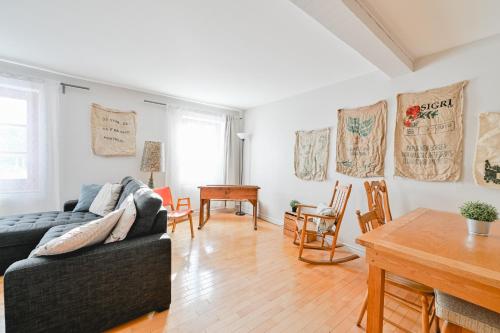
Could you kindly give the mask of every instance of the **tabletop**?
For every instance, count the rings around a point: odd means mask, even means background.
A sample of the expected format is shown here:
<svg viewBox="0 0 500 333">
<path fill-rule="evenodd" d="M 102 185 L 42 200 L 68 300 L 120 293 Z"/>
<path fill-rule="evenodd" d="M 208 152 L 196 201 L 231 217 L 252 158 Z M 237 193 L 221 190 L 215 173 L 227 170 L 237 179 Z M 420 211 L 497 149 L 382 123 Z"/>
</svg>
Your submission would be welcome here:
<svg viewBox="0 0 500 333">
<path fill-rule="evenodd" d="M 496 288 L 500 288 L 500 223 L 496 222 L 492 225 L 489 237 L 468 235 L 465 218 L 455 213 L 446 212 L 423 208 L 419 208 L 406 215 L 387 224 L 382 227 L 360 236 L 356 241 L 363 246 L 384 252 L 388 251 L 409 257 L 418 262 L 441 269 L 448 269 L 450 273 L 463 274 Z"/>
</svg>

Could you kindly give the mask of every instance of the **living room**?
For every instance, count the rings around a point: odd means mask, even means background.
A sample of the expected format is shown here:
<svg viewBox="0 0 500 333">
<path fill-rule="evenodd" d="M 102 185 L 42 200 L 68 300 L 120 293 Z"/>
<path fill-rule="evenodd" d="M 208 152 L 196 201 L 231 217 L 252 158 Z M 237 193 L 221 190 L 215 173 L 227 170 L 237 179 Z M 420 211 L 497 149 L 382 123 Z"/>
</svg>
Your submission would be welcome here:
<svg viewBox="0 0 500 333">
<path fill-rule="evenodd" d="M 175 1 L 67 2 L 3 1 L 0 12 L 0 288 L 0 332 L 461 332 L 500 332 L 500 225 L 498 221 L 500 178 L 500 102 L 497 91 L 500 84 L 500 3 L 493 0 L 337 0 Z"/>
</svg>

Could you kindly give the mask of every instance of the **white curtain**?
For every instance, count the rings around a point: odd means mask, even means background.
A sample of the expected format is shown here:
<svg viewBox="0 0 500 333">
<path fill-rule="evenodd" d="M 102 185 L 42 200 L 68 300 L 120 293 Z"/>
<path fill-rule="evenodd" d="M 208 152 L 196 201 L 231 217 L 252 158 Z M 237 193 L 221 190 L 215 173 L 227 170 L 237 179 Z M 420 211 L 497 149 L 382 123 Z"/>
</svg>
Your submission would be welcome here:
<svg viewBox="0 0 500 333">
<path fill-rule="evenodd" d="M 241 131 L 241 118 L 239 114 L 230 114 L 225 117 L 226 124 L 225 125 L 225 140 L 224 144 L 225 174 L 224 176 L 225 184 L 238 184 L 240 175 L 239 176 L 240 164 L 240 141 L 238 137 L 237 138 L 237 133 Z"/>
<path fill-rule="evenodd" d="M 181 197 L 190 197 L 193 209 L 199 209 L 199 193 L 198 186 L 207 185 L 224 184 L 226 172 L 225 153 L 226 121 L 226 114 L 212 113 L 175 106 L 167 106 L 167 115 L 166 175 L 167 185 L 171 187 L 174 199 Z"/>
<path fill-rule="evenodd" d="M 58 157 L 59 89 L 59 83 L 51 80 L 40 80 L 6 74 L 0 74 L 0 216 L 12 214 L 54 210 L 60 210 Z"/>
</svg>

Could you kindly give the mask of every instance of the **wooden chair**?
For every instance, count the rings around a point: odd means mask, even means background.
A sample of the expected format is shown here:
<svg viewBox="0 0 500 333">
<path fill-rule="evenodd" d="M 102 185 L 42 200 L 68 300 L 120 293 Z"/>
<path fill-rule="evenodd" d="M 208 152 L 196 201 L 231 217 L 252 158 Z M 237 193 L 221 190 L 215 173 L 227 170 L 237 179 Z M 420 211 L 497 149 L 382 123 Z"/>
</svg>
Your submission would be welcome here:
<svg viewBox="0 0 500 333">
<path fill-rule="evenodd" d="M 435 303 L 437 316 L 444 321 L 442 332 L 445 333 L 470 333 L 474 332 L 479 333 L 483 333 L 500 332 L 500 313 L 495 312 L 442 292 L 440 290 L 436 290 L 436 298 Z"/>
<path fill-rule="evenodd" d="M 434 289 L 408 279 L 386 272 L 385 277 L 386 283 L 409 292 L 418 295 L 419 303 L 414 303 L 391 292 L 386 289 L 384 294 L 402 305 L 410 309 L 421 313 L 421 332 L 430 333 L 430 328 L 434 319 L 436 319 L 436 327 L 439 327 L 438 320 L 435 315 L 434 296 Z M 365 233 L 375 229 L 384 224 L 379 215 L 376 211 L 372 210 L 364 214 L 357 210 L 356 213 L 361 231 Z M 360 312 L 358 316 L 357 326 L 359 326 L 366 312 L 368 300 L 368 294 L 367 292 Z M 384 318 L 385 321 L 402 330 L 408 332 L 412 332 L 385 317 Z"/>
<path fill-rule="evenodd" d="M 192 211 L 191 206 L 190 197 L 182 198 L 178 198 L 175 208 L 173 203 L 174 201 L 169 187 L 160 188 L 154 189 L 154 193 L 155 192 L 160 195 L 163 201 L 163 206 L 169 210 L 168 217 L 168 225 L 172 225 L 172 232 L 175 232 L 176 224 L 184 221 L 188 220 L 190 224 L 191 238 L 194 238 L 194 233 L 192 217 L 193 209 Z"/>
<path fill-rule="evenodd" d="M 297 209 L 296 226 L 294 240 L 294 244 L 299 246 L 299 250 L 298 259 L 312 264 L 318 264 L 331 265 L 346 262 L 360 257 L 355 254 L 351 254 L 340 258 L 334 259 L 335 249 L 343 244 L 337 244 L 337 240 L 347 204 L 351 191 L 353 185 L 344 186 L 340 186 L 338 181 L 334 185 L 333 195 L 331 200 L 329 206 L 335 214 L 333 216 L 321 215 L 302 211 L 305 208 L 313 209 L 318 207 L 313 205 L 309 205 L 299 204 Z M 329 260 L 314 260 L 302 257 L 304 249 L 321 250 L 330 251 L 330 255 Z M 318 226 L 314 219 L 322 219 L 334 223 L 331 229 L 318 233 Z M 321 246 L 305 245 L 306 236 L 310 234 L 321 236 Z M 332 246 L 325 245 L 325 240 L 326 236 L 332 236 Z M 300 238 L 300 243 L 296 242 Z"/>
<path fill-rule="evenodd" d="M 392 221 L 392 214 L 390 208 L 389 201 L 388 192 L 385 180 L 381 180 L 377 181 L 370 181 L 372 182 L 365 181 L 364 185 L 367 197 L 368 207 L 368 211 L 374 210 L 379 216 L 381 220 L 385 223 Z"/>
</svg>

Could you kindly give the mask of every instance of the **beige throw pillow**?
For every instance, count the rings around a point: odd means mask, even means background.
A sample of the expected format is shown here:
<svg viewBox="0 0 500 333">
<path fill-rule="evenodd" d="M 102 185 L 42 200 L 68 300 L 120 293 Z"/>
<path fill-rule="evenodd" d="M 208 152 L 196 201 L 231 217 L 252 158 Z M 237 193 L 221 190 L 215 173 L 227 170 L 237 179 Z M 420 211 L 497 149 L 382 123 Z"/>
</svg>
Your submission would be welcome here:
<svg viewBox="0 0 500 333">
<path fill-rule="evenodd" d="M 110 234 L 107 238 L 104 243 L 110 243 L 118 241 L 125 239 L 130 229 L 135 221 L 137 213 L 134 201 L 133 194 L 129 194 L 121 204 L 120 203 L 119 209 L 124 209 L 124 211 L 114 228 Z"/>
<path fill-rule="evenodd" d="M 106 215 L 113 211 L 119 198 L 120 193 L 122 188 L 121 184 L 106 183 L 100 190 L 89 208 L 89 212 L 102 216 Z"/>
<path fill-rule="evenodd" d="M 74 251 L 82 248 L 100 243 L 104 241 L 118 221 L 125 209 L 122 208 L 112 212 L 109 214 L 99 219 L 73 229 L 37 248 L 32 252 L 31 256 L 42 256 L 62 254 Z"/>
</svg>

